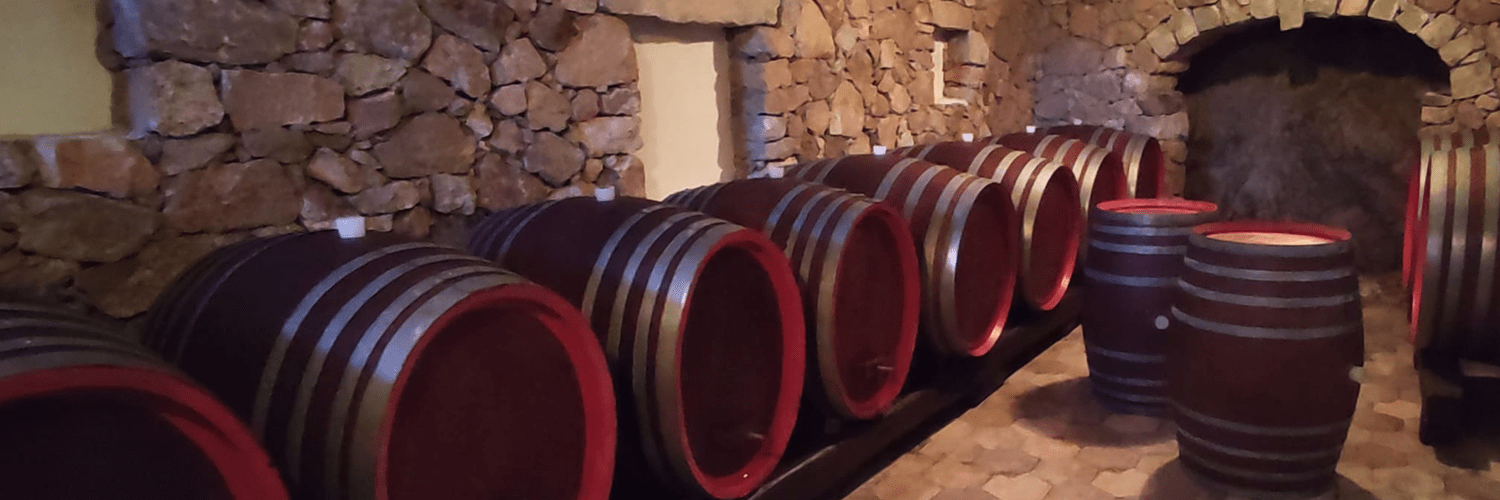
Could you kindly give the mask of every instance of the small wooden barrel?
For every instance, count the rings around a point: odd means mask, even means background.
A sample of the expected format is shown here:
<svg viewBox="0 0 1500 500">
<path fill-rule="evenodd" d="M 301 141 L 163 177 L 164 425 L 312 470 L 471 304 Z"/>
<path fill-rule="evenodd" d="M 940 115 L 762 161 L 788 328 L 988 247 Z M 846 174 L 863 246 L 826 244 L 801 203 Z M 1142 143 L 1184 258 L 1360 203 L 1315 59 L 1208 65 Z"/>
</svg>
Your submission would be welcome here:
<svg viewBox="0 0 1500 500">
<path fill-rule="evenodd" d="M 1415 262 L 1413 284 L 1413 335 L 1417 346 L 1474 360 L 1495 362 L 1500 358 L 1500 267 L 1497 263 L 1497 242 L 1500 238 L 1500 149 L 1493 147 L 1476 147 L 1435 153 L 1431 158 L 1424 220 L 1419 233 L 1423 251 Z"/>
<path fill-rule="evenodd" d="M 1119 412 L 1152 415 L 1164 414 L 1168 400 L 1166 360 L 1169 338 L 1163 330 L 1168 318 L 1191 228 L 1215 219 L 1218 207 L 1212 203 L 1177 199 L 1133 199 L 1106 202 L 1096 206 L 1090 220 L 1089 242 L 1090 248 L 1083 272 L 1087 283 L 1082 323 L 1092 391 L 1105 407 Z"/>
<path fill-rule="evenodd" d="M 218 250 L 186 271 L 158 301 L 146 321 L 145 341 L 222 397 L 262 439 L 300 497 L 329 499 L 528 498 L 596 500 L 608 497 L 615 450 L 614 402 L 604 357 L 581 315 L 556 294 L 474 257 L 447 248 L 381 234 L 346 240 L 331 231 L 254 240 Z"/>
<path fill-rule="evenodd" d="M 620 428 L 627 432 L 617 481 L 637 486 L 641 476 L 656 476 L 661 484 L 697 496 L 735 498 L 749 494 L 768 477 L 789 442 L 803 385 L 805 334 L 797 282 L 781 249 L 757 232 L 700 213 L 635 197 L 602 202 L 591 198 L 570 198 L 510 209 L 491 216 L 471 233 L 470 249 L 557 291 L 582 309 L 603 344 L 621 394 Z"/>
<path fill-rule="evenodd" d="M 1023 151 L 1058 162 L 1071 169 L 1078 181 L 1085 215 L 1099 203 L 1128 197 L 1125 168 L 1120 158 L 1108 150 L 1088 144 L 1079 140 L 1057 135 L 1015 133 L 993 139 L 991 143 Z"/>
<path fill-rule="evenodd" d="M 1426 240 L 1428 193 L 1428 178 L 1433 161 L 1446 162 L 1449 151 L 1481 147 L 1500 148 L 1500 129 L 1488 128 L 1479 130 L 1463 130 L 1455 133 L 1425 135 L 1421 138 L 1418 157 L 1414 165 L 1408 168 L 1408 180 L 1409 186 L 1403 237 L 1403 286 L 1412 287 L 1412 280 L 1426 254 Z"/>
<path fill-rule="evenodd" d="M 1069 170 L 1060 164 L 1019 151 L 998 146 L 966 142 L 949 142 L 898 149 L 895 153 L 947 166 L 998 182 L 1010 193 L 1015 211 L 1020 220 L 1022 242 L 1018 283 L 1020 294 L 1029 306 L 1042 311 L 1051 310 L 1060 302 L 1068 288 L 1076 264 L 1083 217 L 1081 213 L 1077 183 Z"/>
<path fill-rule="evenodd" d="M 1203 224 L 1193 229 L 1169 324 L 1175 341 L 1168 355 L 1180 454 L 1186 469 L 1207 483 L 1244 496 L 1314 496 L 1330 489 L 1360 388 L 1354 379 L 1363 361 L 1363 333 L 1357 276 L 1348 231 L 1311 224 L 1239 221 Z"/>
<path fill-rule="evenodd" d="M 877 417 L 894 404 L 908 373 L 917 336 L 920 295 L 918 262 L 909 226 L 896 211 L 869 198 L 825 186 L 786 179 L 756 179 L 717 184 L 676 193 L 665 200 L 762 232 L 782 247 L 798 275 L 810 332 L 807 395 L 843 418 L 866 419 Z"/>
<path fill-rule="evenodd" d="M 0 302 L 0 451 L 0 474 L 5 498 L 23 500 L 106 498 L 165 500 L 232 499 L 242 500 L 287 499 L 287 493 L 269 459 L 243 424 L 208 392 L 173 369 L 143 347 L 125 340 L 122 331 L 114 325 L 50 307 Z"/>
<path fill-rule="evenodd" d="M 1048 128 L 1045 133 L 1068 136 L 1113 151 L 1122 161 L 1126 170 L 1127 192 L 1137 198 L 1155 198 L 1165 194 L 1165 158 L 1159 142 L 1151 136 L 1131 133 L 1116 129 L 1100 126 L 1077 125 Z"/>
<path fill-rule="evenodd" d="M 923 329 L 932 346 L 941 353 L 962 356 L 981 356 L 989 352 L 1002 334 L 1015 289 L 1019 235 L 1018 218 L 1002 185 L 925 161 L 892 155 L 878 156 L 863 155 L 826 160 L 789 169 L 787 175 L 864 194 L 900 210 L 910 223 L 923 265 L 922 306 Z"/>
</svg>

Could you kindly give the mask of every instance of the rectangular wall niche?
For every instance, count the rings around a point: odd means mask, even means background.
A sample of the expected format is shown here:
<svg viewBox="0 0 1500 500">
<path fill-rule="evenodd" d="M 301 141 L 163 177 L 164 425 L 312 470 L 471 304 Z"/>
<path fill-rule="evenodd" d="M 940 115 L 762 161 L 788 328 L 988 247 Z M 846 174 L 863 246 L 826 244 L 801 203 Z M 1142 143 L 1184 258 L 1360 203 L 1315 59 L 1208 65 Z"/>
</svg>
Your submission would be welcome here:
<svg viewBox="0 0 1500 500">
<path fill-rule="evenodd" d="M 727 35 L 720 26 L 676 24 L 640 18 L 629 21 L 635 42 L 640 75 L 642 148 L 638 154 L 646 168 L 646 194 L 654 200 L 681 190 L 727 180 L 732 173 L 734 148 L 730 127 L 730 90 L 727 72 L 729 64 Z"/>
<path fill-rule="evenodd" d="M 95 45 L 98 23 L 95 12 L 96 0 L 0 0 L 0 135 L 67 134 L 111 129 L 111 76 L 96 58 Z"/>
</svg>

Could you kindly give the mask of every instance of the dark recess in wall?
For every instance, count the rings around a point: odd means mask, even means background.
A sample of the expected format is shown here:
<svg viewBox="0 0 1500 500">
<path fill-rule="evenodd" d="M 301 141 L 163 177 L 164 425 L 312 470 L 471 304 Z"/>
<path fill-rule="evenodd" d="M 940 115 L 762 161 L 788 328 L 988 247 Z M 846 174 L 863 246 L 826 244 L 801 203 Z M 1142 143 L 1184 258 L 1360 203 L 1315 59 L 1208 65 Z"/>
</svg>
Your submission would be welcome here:
<svg viewBox="0 0 1500 500">
<path fill-rule="evenodd" d="M 1218 202 L 1228 217 L 1316 222 L 1348 228 L 1354 234 L 1359 267 L 1366 272 L 1390 271 L 1399 261 L 1405 198 L 1405 172 L 1415 163 L 1423 91 L 1448 87 L 1448 68 L 1433 49 L 1392 23 L 1362 18 L 1308 19 L 1304 28 L 1281 32 L 1274 20 L 1227 28 L 1191 53 L 1189 69 L 1179 76 L 1178 88 L 1187 95 L 1189 121 L 1186 196 Z"/>
</svg>

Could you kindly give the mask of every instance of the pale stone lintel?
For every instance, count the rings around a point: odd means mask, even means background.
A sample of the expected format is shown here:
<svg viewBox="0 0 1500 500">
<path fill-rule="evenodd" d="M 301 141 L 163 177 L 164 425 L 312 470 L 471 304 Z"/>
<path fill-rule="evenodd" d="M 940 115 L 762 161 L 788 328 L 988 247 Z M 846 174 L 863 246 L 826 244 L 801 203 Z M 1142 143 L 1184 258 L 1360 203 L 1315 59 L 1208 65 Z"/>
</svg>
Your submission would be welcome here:
<svg viewBox="0 0 1500 500">
<path fill-rule="evenodd" d="M 658 18 L 669 22 L 713 24 L 736 26 L 767 24 L 775 24 L 778 19 L 780 2 L 776 0 L 717 0 L 713 1 L 693 0 L 600 0 L 600 10 L 616 14 L 640 15 Z"/>
</svg>

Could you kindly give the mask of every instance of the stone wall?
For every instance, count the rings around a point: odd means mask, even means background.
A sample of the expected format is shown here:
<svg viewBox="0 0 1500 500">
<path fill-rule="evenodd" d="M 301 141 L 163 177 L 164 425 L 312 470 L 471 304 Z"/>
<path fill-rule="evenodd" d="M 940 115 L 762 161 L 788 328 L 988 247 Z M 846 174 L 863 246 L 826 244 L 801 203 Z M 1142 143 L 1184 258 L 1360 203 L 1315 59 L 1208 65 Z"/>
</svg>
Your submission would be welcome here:
<svg viewBox="0 0 1500 500">
<path fill-rule="evenodd" d="M 1174 165 L 1169 171 L 1169 186 L 1181 193 L 1189 120 L 1174 75 L 1186 69 L 1185 57 L 1212 40 L 1221 27 L 1253 19 L 1275 19 L 1284 30 L 1300 27 L 1307 17 L 1362 16 L 1392 22 L 1434 48 L 1451 70 L 1451 92 L 1427 94 L 1421 116 L 1427 131 L 1500 126 L 1500 102 L 1494 89 L 1500 66 L 1500 4 L 1487 0 L 1292 0 L 1044 0 L 1049 27 L 1037 42 L 1042 45 L 1037 76 L 1035 112 L 1038 125 L 1079 122 L 1117 126 L 1159 138 Z"/>
<path fill-rule="evenodd" d="M 647 167 L 631 154 L 640 149 L 638 75 L 625 14 L 725 26 L 733 46 L 739 175 L 770 164 L 869 151 L 874 143 L 892 146 L 1019 128 L 1030 121 L 1032 41 L 1042 10 L 1033 2 L 958 0 L 396 0 L 101 0 L 99 59 L 116 77 L 116 133 L 0 140 L 0 296 L 47 296 L 123 318 L 138 317 L 177 274 L 212 249 L 254 236 L 327 228 L 337 216 L 364 215 L 370 227 L 461 245 L 465 227 L 488 212 L 552 197 L 590 195 L 597 186 L 617 186 L 625 195 L 642 195 Z M 947 72 L 934 78 L 936 41 L 948 42 Z M 936 78 L 944 85 L 942 104 L 932 90 Z"/>
<path fill-rule="evenodd" d="M 629 30 L 620 18 L 598 12 L 598 2 L 570 0 L 107 0 L 101 3 L 100 59 L 115 75 L 119 132 L 0 141 L 0 287 L 5 295 L 44 295 L 87 304 L 116 317 L 138 316 L 182 269 L 212 249 L 252 236 L 330 227 L 333 218 L 362 214 L 370 227 L 461 244 L 465 224 L 482 213 L 553 197 L 589 194 L 598 186 L 618 186 L 626 195 L 643 192 L 643 166 L 630 155 L 639 148 L 637 76 Z"/>
<path fill-rule="evenodd" d="M 740 83 L 734 101 L 736 114 L 745 131 L 742 167 L 757 170 L 769 165 L 784 165 L 812 159 L 870 152 L 875 144 L 892 148 L 916 143 L 959 138 L 968 132 L 981 137 L 997 132 L 1018 130 L 1031 121 L 1033 43 L 1041 14 L 1040 5 L 1027 1 L 930 0 L 782 0 L 779 24 L 738 31 L 733 39 L 736 78 Z M 934 60 L 938 41 L 947 45 L 944 61 Z M 942 97 L 934 90 L 935 80 L 944 87 Z M 945 70 L 941 76 L 934 73 L 939 64 Z"/>
</svg>

